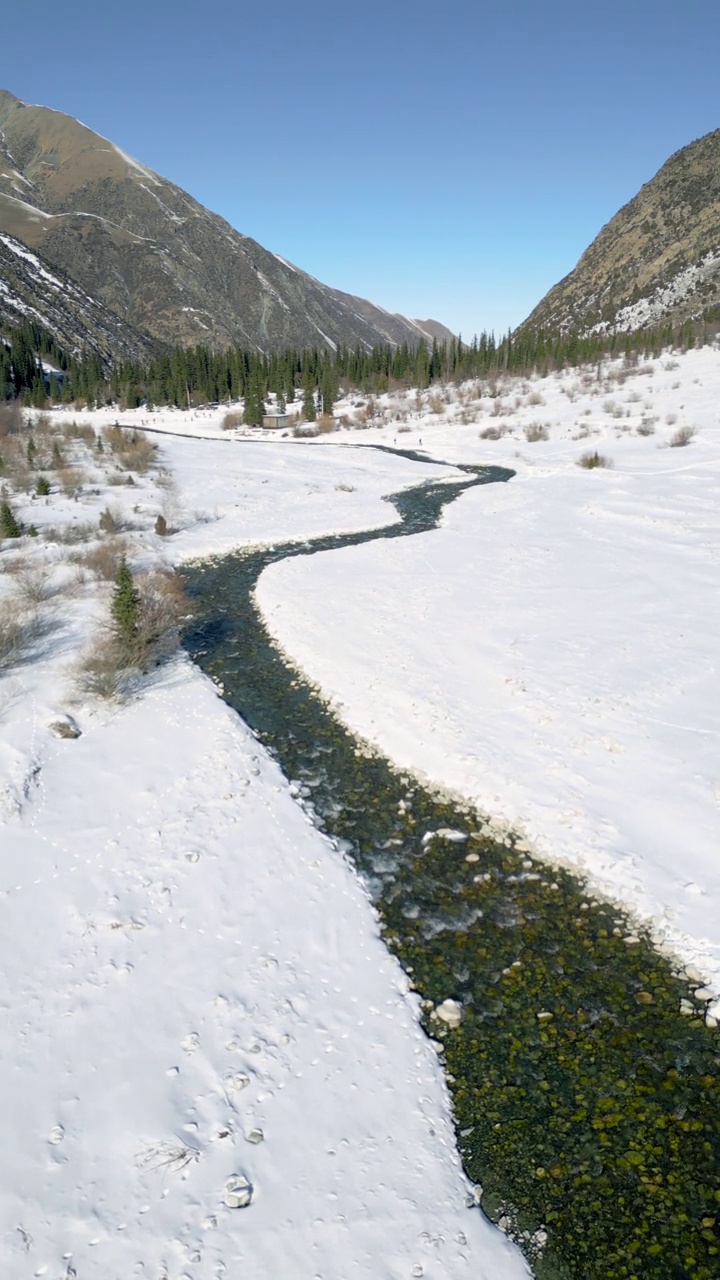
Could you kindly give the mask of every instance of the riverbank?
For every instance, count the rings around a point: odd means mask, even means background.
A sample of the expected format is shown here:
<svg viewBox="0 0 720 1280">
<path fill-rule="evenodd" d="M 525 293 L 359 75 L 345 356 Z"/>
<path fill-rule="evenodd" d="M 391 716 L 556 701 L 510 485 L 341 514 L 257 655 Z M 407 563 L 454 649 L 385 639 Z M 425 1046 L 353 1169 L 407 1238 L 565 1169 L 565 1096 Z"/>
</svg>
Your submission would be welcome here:
<svg viewBox="0 0 720 1280">
<path fill-rule="evenodd" d="M 522 1278 L 526 1266 L 502 1235 L 469 1208 L 436 1053 L 419 1028 L 415 997 L 379 938 L 376 920 L 356 877 L 296 804 L 287 781 L 204 676 L 179 655 L 123 707 L 103 707 L 74 694 L 70 665 L 89 638 L 106 589 L 81 579 L 61 593 L 60 545 L 26 539 L 9 553 L 52 560 L 56 593 L 42 643 L 3 676 L 2 894 L 5 1022 L 0 1095 L 7 1156 L 0 1179 L 0 1231 L 8 1270 L 20 1280 L 40 1275 L 167 1275 L 168 1280 L 212 1280 L 238 1271 L 255 1280 L 292 1271 L 294 1280 L 345 1274 L 375 1279 L 380 1261 L 389 1276 Z M 174 544 L 151 533 L 159 503 L 173 499 L 179 557 L 225 549 L 246 534 L 267 541 L 291 531 L 302 536 L 369 517 L 385 524 L 392 511 L 379 495 L 424 469 L 381 456 L 353 455 L 339 474 L 336 459 L 298 450 L 293 466 L 255 459 L 268 473 L 255 475 L 248 453 L 222 472 L 223 498 L 209 510 L 200 504 L 216 468 L 189 442 L 176 492 L 148 477 L 72 499 L 53 492 L 48 505 L 15 503 L 23 520 L 88 523 L 112 500 L 139 526 L 127 533 L 128 554 L 139 564 L 155 563 Z M 229 1208 L 227 1182 L 241 1174 L 254 1186 L 248 1208 Z M 58 738 L 49 726 L 61 720 L 82 736 Z"/>
<path fill-rule="evenodd" d="M 613 387 L 575 371 L 537 382 L 517 409 L 509 387 L 503 411 L 488 418 L 502 427 L 497 439 L 478 440 L 478 429 L 428 416 L 422 424 L 424 448 L 434 456 L 499 462 L 518 471 L 511 484 L 470 492 L 446 511 L 442 529 L 409 542 L 375 544 L 271 567 L 262 577 L 256 596 L 277 642 L 332 701 L 349 727 L 399 764 L 470 800 L 499 823 L 518 829 L 540 855 L 582 872 L 596 890 L 625 904 L 649 924 L 657 940 L 720 991 L 720 869 L 716 858 L 720 829 L 717 707 L 720 703 L 718 576 L 720 489 L 720 353 L 708 348 L 628 373 Z M 686 448 L 669 446 L 681 420 L 696 429 Z M 527 423 L 542 414 L 548 439 L 526 440 Z M 576 465 L 583 453 L 595 451 L 613 465 L 588 469 Z"/>
</svg>

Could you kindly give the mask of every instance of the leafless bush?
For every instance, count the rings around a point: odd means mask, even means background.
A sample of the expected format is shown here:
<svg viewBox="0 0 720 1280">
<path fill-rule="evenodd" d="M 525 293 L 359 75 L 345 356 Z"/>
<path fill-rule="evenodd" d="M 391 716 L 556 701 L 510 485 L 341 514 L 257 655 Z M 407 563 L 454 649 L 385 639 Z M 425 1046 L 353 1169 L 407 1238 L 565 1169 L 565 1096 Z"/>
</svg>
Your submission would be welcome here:
<svg viewBox="0 0 720 1280">
<path fill-rule="evenodd" d="M 486 440 L 499 440 L 505 435 L 507 428 L 504 426 L 489 426 L 479 433 L 479 438 Z"/>
<path fill-rule="evenodd" d="M 643 418 L 636 429 L 638 435 L 647 437 L 655 433 L 655 424 L 653 418 Z"/>
<path fill-rule="evenodd" d="M 97 526 L 90 522 L 72 522 L 58 526 L 47 526 L 42 529 L 43 538 L 48 542 L 53 542 L 65 545 L 72 545 L 91 540 L 97 536 Z"/>
<path fill-rule="evenodd" d="M 537 406 L 542 405 L 545 403 L 541 394 L 537 391 L 532 391 L 528 397 L 528 404 L 531 406 Z"/>
<path fill-rule="evenodd" d="M 26 659 L 41 631 L 40 620 L 37 609 L 24 602 L 18 593 L 0 600 L 0 672 L 18 665 Z"/>
<path fill-rule="evenodd" d="M 693 426 L 686 425 L 678 428 L 669 441 L 670 447 L 686 447 L 697 434 L 697 429 Z"/>
<path fill-rule="evenodd" d="M 434 394 L 429 396 L 428 401 L 428 407 L 432 413 L 438 415 L 443 413 L 445 406 L 445 401 L 440 395 Z"/>
<path fill-rule="evenodd" d="M 105 508 L 101 513 L 99 519 L 99 529 L 103 532 L 111 534 L 116 534 L 122 531 L 128 527 L 128 523 L 121 510 L 117 505 L 114 504 Z"/>
<path fill-rule="evenodd" d="M 672 426 L 677 422 L 677 414 L 673 413 L 669 413 L 666 417 L 665 421 L 667 425 Z"/>
<path fill-rule="evenodd" d="M 535 442 L 544 441 L 549 439 L 549 433 L 548 426 L 539 422 L 533 422 L 526 427 L 524 433 L 525 437 L 528 442 Z"/>
<path fill-rule="evenodd" d="M 26 429 L 25 416 L 18 400 L 0 404 L 0 438 L 21 434 Z"/>
<path fill-rule="evenodd" d="M 243 414 L 237 411 L 230 411 L 224 415 L 222 423 L 223 430 L 230 430 L 241 426 L 243 422 Z"/>
<path fill-rule="evenodd" d="M 27 566 L 16 575 L 16 597 L 22 607 L 32 610 L 47 600 L 53 593 L 51 585 L 51 574 L 48 568 L 43 566 Z"/>
<path fill-rule="evenodd" d="M 612 467 L 612 460 L 595 450 L 584 453 L 578 460 L 577 465 L 585 469 L 607 468 Z"/>
<path fill-rule="evenodd" d="M 65 496 L 70 497 L 74 497 L 89 480 L 87 473 L 78 467 L 65 465 L 57 469 L 58 482 Z"/>
<path fill-rule="evenodd" d="M 135 429 L 128 430 L 116 425 L 104 429 L 103 436 L 105 443 L 119 462 L 127 469 L 143 474 L 155 463 L 157 455 L 157 446 L 149 441 L 145 435 Z"/>
<path fill-rule="evenodd" d="M 92 448 L 96 442 L 96 436 L 94 428 L 88 423 L 79 423 L 74 420 L 70 423 L 63 424 L 62 433 L 67 440 L 77 439 L 82 441 Z"/>
<path fill-rule="evenodd" d="M 72 557 L 73 561 L 91 573 L 96 577 L 106 581 L 114 581 L 117 574 L 119 564 L 125 549 L 124 539 L 117 537 L 109 537 L 83 553 L 75 553 Z"/>
<path fill-rule="evenodd" d="M 137 625 L 131 634 L 123 633 L 111 622 L 100 628 L 75 669 L 75 683 L 80 693 L 101 698 L 119 698 L 138 685 L 142 677 L 169 657 L 178 649 L 180 623 L 187 610 L 182 584 L 178 576 L 168 570 L 158 570 L 139 575 L 134 579 L 139 598 Z"/>
<path fill-rule="evenodd" d="M 326 434 L 334 432 L 337 428 L 336 420 L 332 414 L 321 414 L 316 423 L 317 430 L 319 434 Z"/>
</svg>

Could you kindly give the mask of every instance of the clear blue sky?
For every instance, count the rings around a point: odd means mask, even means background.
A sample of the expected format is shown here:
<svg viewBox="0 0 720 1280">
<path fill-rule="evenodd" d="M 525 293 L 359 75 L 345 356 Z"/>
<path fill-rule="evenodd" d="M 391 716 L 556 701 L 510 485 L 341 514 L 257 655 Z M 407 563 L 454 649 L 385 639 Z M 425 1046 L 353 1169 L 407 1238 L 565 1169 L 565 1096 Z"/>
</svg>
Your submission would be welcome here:
<svg viewBox="0 0 720 1280">
<path fill-rule="evenodd" d="M 87 0 L 29 0 L 4 6 L 0 55 L 0 84 L 21 98 L 69 112 L 181 186 L 242 231 L 329 283 L 407 314 L 440 319 L 462 334 L 517 325 L 551 285 L 568 272 L 595 234 L 676 149 L 720 125 L 720 6 L 716 0 L 613 0 L 594 6 L 579 0 L 457 0 L 453 3 L 366 0 L 365 4 L 240 0 L 127 0 L 114 6 Z"/>
</svg>

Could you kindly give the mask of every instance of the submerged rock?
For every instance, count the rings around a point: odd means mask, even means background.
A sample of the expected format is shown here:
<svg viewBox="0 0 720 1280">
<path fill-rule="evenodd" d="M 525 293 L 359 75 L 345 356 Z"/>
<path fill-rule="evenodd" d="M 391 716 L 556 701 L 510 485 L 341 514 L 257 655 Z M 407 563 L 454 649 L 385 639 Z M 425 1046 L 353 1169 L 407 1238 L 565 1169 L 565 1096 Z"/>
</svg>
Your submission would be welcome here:
<svg viewBox="0 0 720 1280">
<path fill-rule="evenodd" d="M 452 1028 L 456 1028 L 461 1024 L 463 1017 L 463 1013 L 462 1006 L 455 1000 L 448 998 L 435 1008 L 431 1016 L 443 1022 L 448 1026 Z"/>
</svg>

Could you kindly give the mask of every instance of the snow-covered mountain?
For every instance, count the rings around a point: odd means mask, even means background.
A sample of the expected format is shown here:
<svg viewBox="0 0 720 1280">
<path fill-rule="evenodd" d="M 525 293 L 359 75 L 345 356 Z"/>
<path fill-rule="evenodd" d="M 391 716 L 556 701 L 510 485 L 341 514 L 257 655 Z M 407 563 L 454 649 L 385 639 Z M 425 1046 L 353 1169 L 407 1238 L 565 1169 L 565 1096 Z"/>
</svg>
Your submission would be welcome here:
<svg viewBox="0 0 720 1280">
<path fill-rule="evenodd" d="M 720 130 L 716 130 L 675 153 L 637 195 L 615 215 L 586 250 L 574 270 L 550 290 L 524 323 L 528 328 L 599 330 L 614 327 L 624 331 L 643 329 L 669 320 L 675 325 L 687 319 L 698 319 L 720 304 Z"/>
<path fill-rule="evenodd" d="M 187 194 L 69 116 L 42 106 L 30 106 L 0 89 L 0 231 L 11 234 L 71 276 L 89 294 L 132 325 L 162 341 L 175 344 L 242 345 L 268 350 L 290 346 L 395 343 L 417 344 L 421 336 L 452 335 L 436 322 L 417 322 L 389 312 L 365 300 L 332 289 L 238 231 Z"/>
</svg>

